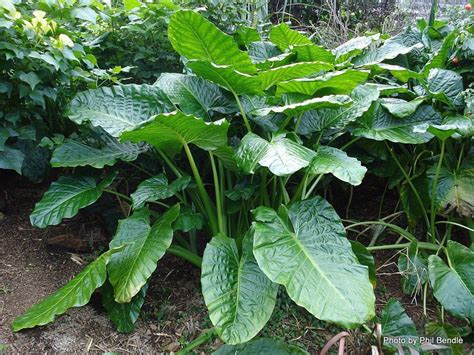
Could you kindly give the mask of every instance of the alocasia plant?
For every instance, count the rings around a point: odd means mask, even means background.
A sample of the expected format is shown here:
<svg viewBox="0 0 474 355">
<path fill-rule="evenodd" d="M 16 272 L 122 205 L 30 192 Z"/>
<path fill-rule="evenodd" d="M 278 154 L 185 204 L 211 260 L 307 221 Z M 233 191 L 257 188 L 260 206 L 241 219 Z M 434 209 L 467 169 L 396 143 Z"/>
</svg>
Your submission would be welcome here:
<svg viewBox="0 0 474 355">
<path fill-rule="evenodd" d="M 371 321 L 375 315 L 375 262 L 369 251 L 385 248 L 349 241 L 340 217 L 327 200 L 316 194 L 319 182 L 337 179 L 354 186 L 360 185 L 368 169 L 351 152 L 353 147 L 356 155 L 371 140 L 383 142 L 402 170 L 409 186 L 407 202 L 426 209 L 410 175 L 398 160 L 392 144 L 424 144 L 435 139 L 434 129 L 443 130 L 445 118 L 437 109 L 446 105 L 453 113 L 460 109 L 462 85 L 458 74 L 437 65 L 443 60 L 430 61 L 430 70 L 415 71 L 392 63 L 400 58 L 424 49 L 423 41 L 411 32 L 398 35 L 372 50 L 368 47 L 381 38 L 373 36 L 356 39 L 332 51 L 319 47 L 306 37 L 283 24 L 273 27 L 263 40 L 240 45 L 195 11 L 178 11 L 171 18 L 168 31 L 173 48 L 186 59 L 187 74 L 163 74 L 154 85 L 124 85 L 81 92 L 69 105 L 69 118 L 77 123 L 102 128 L 105 145 L 99 148 L 69 138 L 54 151 L 52 163 L 57 167 L 90 166 L 99 170 L 120 160 L 149 175 L 140 182 L 130 197 L 120 191 L 110 175 L 99 183 L 92 177 L 74 175 L 61 178 L 53 184 L 32 213 L 31 224 L 42 228 L 72 217 L 82 208 L 96 201 L 104 191 L 116 195 L 126 208 L 110 246 L 114 254 L 107 258 L 108 280 L 102 288 L 105 306 L 120 331 L 131 331 L 141 306 L 148 282 L 161 257 L 167 252 L 177 255 L 202 268 L 201 280 L 205 302 L 217 334 L 228 344 L 242 344 L 256 336 L 270 318 L 280 284 L 295 303 L 305 308 L 317 318 L 349 328 Z M 467 275 L 472 274 L 471 249 L 450 242 L 448 246 L 449 266 L 438 256 L 429 256 L 427 268 L 435 297 L 453 314 L 472 319 L 472 290 Z M 454 203 L 463 211 L 472 207 L 471 200 L 459 191 L 473 185 L 468 159 L 454 170 L 435 166 L 434 174 L 428 169 L 436 209 L 432 222 L 441 208 Z M 399 263 L 407 273 L 412 269 L 410 261 L 427 263 L 417 250 L 435 251 L 443 247 L 435 237 L 417 244 L 411 232 L 381 221 L 412 243 L 408 254 Z M 56 311 L 48 302 L 40 303 L 15 321 L 14 330 L 46 324 L 53 318 L 34 318 L 40 308 L 47 314 L 63 313 L 67 307 L 86 303 L 79 294 L 76 301 Z M 463 287 L 465 300 L 463 307 L 453 305 L 445 283 L 447 277 Z M 207 244 L 202 257 L 198 253 L 197 238 Z M 452 191 L 439 192 L 439 184 L 453 184 Z M 415 286 L 410 276 L 403 287 L 411 292 Z M 152 159 L 158 170 L 139 158 L 140 154 Z M 268 346 L 254 341 L 247 346 Z M 106 280 L 102 278 L 93 287 L 100 287 Z M 388 248 L 404 248 L 407 244 L 399 244 Z M 425 286 L 428 279 L 425 274 L 420 280 Z"/>
</svg>

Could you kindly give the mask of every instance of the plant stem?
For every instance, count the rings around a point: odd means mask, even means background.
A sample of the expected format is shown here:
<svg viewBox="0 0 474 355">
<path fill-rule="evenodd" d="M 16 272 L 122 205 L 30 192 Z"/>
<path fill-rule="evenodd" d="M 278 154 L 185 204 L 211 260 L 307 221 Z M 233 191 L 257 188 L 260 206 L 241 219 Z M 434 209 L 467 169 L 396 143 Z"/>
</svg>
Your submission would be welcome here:
<svg viewBox="0 0 474 355">
<path fill-rule="evenodd" d="M 381 225 L 389 228 L 393 230 L 398 233 L 400 234 L 398 235 L 404 236 L 407 240 L 412 241 L 416 241 L 416 239 L 412 234 L 400 227 L 399 226 L 381 221 L 367 221 L 363 222 L 360 222 L 352 224 L 344 228 L 346 228 L 346 229 L 361 225 Z"/>
<path fill-rule="evenodd" d="M 103 192 L 106 192 L 117 196 L 127 201 L 131 202 L 132 200 L 131 198 L 125 195 L 114 190 L 106 189 L 102 189 Z"/>
<path fill-rule="evenodd" d="M 320 180 L 322 179 L 323 175 L 324 174 L 320 174 L 311 186 L 306 195 L 302 196 L 302 200 L 304 200 L 310 196 L 313 191 L 316 187 Z"/>
<path fill-rule="evenodd" d="M 412 190 L 423 212 L 423 213 L 427 227 L 431 224 L 430 223 L 425 207 L 421 198 L 418 192 L 407 173 L 401 164 L 393 151 L 390 147 L 386 141 L 385 143 L 387 147 L 387 148 L 395 162 L 398 167 L 404 176 Z"/>
<path fill-rule="evenodd" d="M 436 229 L 435 225 L 436 213 L 435 207 L 436 197 L 436 192 L 438 180 L 443 161 L 445 148 L 445 140 L 441 140 L 441 148 L 440 157 L 436 169 L 431 194 L 430 219 L 431 233 L 430 242 L 434 243 L 436 239 Z"/>
<path fill-rule="evenodd" d="M 222 202 L 220 190 L 220 186 L 218 173 L 216 167 L 215 161 L 212 152 L 209 152 L 213 176 L 215 192 L 215 196 L 217 212 L 217 217 L 219 232 L 225 234 L 225 230 L 224 225 L 222 207 Z"/>
<path fill-rule="evenodd" d="M 157 149 L 157 151 L 162 158 L 166 163 L 168 166 L 178 178 L 182 177 L 182 175 L 179 171 L 177 167 L 175 166 L 161 149 Z"/>
<path fill-rule="evenodd" d="M 188 250 L 180 246 L 173 244 L 167 249 L 168 252 L 185 260 L 188 261 L 199 268 L 201 268 L 202 260 L 202 258 Z"/>
<path fill-rule="evenodd" d="M 233 92 L 232 92 L 234 96 L 238 106 L 241 114 L 243 118 L 245 125 L 248 131 L 248 132 L 252 132 L 252 130 L 248 119 L 246 115 L 245 111 L 237 94 Z"/>
<path fill-rule="evenodd" d="M 219 231 L 217 220 L 214 209 L 210 198 L 205 188 L 201 177 L 198 170 L 191 152 L 187 143 L 183 142 L 183 145 L 190 164 L 191 169 L 197 185 L 198 190 L 204 206 L 209 222 L 212 234 L 217 235 Z"/>
<path fill-rule="evenodd" d="M 385 245 L 377 246 L 367 247 L 367 250 L 372 251 L 382 250 L 397 249 L 402 249 L 410 247 L 410 243 L 406 243 L 404 244 L 397 244 Z M 434 244 L 425 242 L 418 242 L 418 247 L 421 249 L 431 250 L 435 251 L 439 249 L 439 245 Z"/>
<path fill-rule="evenodd" d="M 217 335 L 214 328 L 212 328 L 202 333 L 185 347 L 176 353 L 176 355 L 183 355 L 191 353 L 191 351 L 210 340 Z"/>
</svg>

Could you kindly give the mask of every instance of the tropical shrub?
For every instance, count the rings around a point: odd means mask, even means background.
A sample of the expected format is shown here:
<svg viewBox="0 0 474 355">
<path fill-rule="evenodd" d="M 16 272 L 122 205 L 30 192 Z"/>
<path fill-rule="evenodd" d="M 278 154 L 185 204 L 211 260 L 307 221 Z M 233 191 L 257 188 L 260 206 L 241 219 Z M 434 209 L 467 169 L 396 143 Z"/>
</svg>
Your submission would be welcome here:
<svg viewBox="0 0 474 355">
<path fill-rule="evenodd" d="M 473 319 L 473 250 L 454 240 L 453 227 L 467 228 L 473 211 L 472 122 L 465 110 L 463 78 L 449 62 L 457 32 L 441 22 L 422 23 L 384 41 L 379 35 L 355 38 L 331 51 L 316 45 L 308 38 L 284 24 L 273 26 L 267 34 L 248 28 L 240 31 L 239 43 L 196 12 L 186 10 L 173 13 L 168 28 L 169 40 L 176 51 L 184 57 L 188 74 L 163 73 L 153 85 L 119 85 L 80 92 L 69 104 L 67 115 L 74 122 L 97 131 L 100 139 L 68 138 L 53 151 L 51 162 L 53 167 L 74 168 L 74 174 L 62 176 L 50 186 L 31 214 L 31 224 L 40 228 L 58 224 L 97 201 L 104 192 L 118 196 L 124 214 L 109 249 L 61 289 L 27 311 L 12 323 L 15 331 L 49 323 L 69 308 L 85 305 L 99 287 L 106 310 L 119 331 L 131 331 L 144 301 L 148 281 L 165 253 L 172 253 L 201 268 L 202 291 L 215 332 L 227 345 L 220 352 L 235 352 L 258 334 L 271 316 L 279 287 L 285 290 L 292 300 L 318 318 L 349 329 L 375 321 L 375 263 L 371 251 L 382 249 L 408 250 L 399 260 L 406 293 L 424 287 L 424 301 L 430 291 L 445 310 L 468 323 Z M 322 193 L 328 184 L 359 186 L 367 171 L 389 178 L 390 187 L 399 189 L 403 208 L 409 224 L 407 230 L 386 220 L 357 222 L 347 227 Z M 381 315 L 382 333 L 387 336 L 411 336 L 417 331 L 399 303 L 389 302 Z M 367 224 L 382 226 L 399 237 L 396 244 L 386 244 L 383 237 L 376 236 L 367 247 L 346 237 L 346 230 Z M 252 350 L 270 346 L 265 339 L 247 343 Z M 130 194 L 124 181 L 138 181 L 136 189 Z M 449 329 L 453 326 L 432 324 L 433 332 Z M 135 168 L 119 170 L 118 160 Z M 270 345 L 285 348 L 282 343 Z"/>
</svg>

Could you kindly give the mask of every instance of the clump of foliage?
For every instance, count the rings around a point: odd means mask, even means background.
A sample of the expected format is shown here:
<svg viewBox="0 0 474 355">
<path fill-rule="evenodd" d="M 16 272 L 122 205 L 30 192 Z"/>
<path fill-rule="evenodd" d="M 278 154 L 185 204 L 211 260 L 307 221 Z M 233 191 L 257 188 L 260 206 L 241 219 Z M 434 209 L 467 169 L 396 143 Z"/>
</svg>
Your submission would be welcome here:
<svg viewBox="0 0 474 355">
<path fill-rule="evenodd" d="M 254 353 L 271 348 L 286 352 L 305 352 L 288 345 L 263 339 L 252 340 L 265 325 L 274 309 L 278 288 L 283 288 L 291 299 L 317 318 L 349 328 L 381 322 L 384 336 L 415 336 L 417 330 L 399 302 L 390 301 L 378 319 L 375 313 L 375 266 L 372 251 L 384 249 L 407 250 L 399 261 L 404 291 L 424 300 L 432 294 L 444 309 L 468 325 L 474 318 L 472 281 L 474 252 L 452 233 L 454 227 L 468 229 L 474 212 L 473 189 L 472 120 L 466 110 L 463 69 L 451 63 L 460 32 L 443 22 L 423 23 L 385 40 L 376 35 L 355 38 L 331 51 L 322 47 L 283 23 L 272 27 L 267 34 L 247 27 L 240 31 L 237 42 L 199 14 L 189 10 L 173 13 L 168 28 L 169 40 L 176 51 L 186 59 L 187 74 L 163 73 L 153 85 L 118 85 L 81 92 L 70 102 L 67 115 L 71 121 L 94 129 L 100 139 L 69 138 L 55 148 L 50 163 L 55 167 L 74 168 L 74 174 L 65 175 L 53 182 L 30 216 L 32 225 L 43 228 L 75 216 L 79 210 L 96 202 L 104 192 L 119 196 L 124 215 L 111 242 L 110 248 L 61 289 L 36 305 L 12 323 L 15 331 L 49 323 L 69 308 L 85 305 L 99 287 L 106 310 L 119 331 L 131 331 L 144 301 L 148 282 L 165 252 L 175 254 L 201 268 L 202 291 L 214 329 L 202 335 L 207 339 L 213 331 L 227 344 L 217 353 L 233 353 L 245 348 Z M 408 227 L 404 229 L 385 220 L 352 223 L 347 227 L 323 195 L 325 186 L 360 185 L 367 172 L 388 178 L 390 187 L 398 189 Z M 386 234 L 375 236 L 368 246 L 346 238 L 346 231 L 361 225 L 380 225 L 400 239 L 394 244 L 384 243 Z M 429 333 L 457 336 L 461 330 L 445 323 L 441 310 L 439 322 L 428 324 Z M 119 160 L 136 167 L 132 172 L 117 169 Z M 140 180 L 135 190 L 130 194 L 124 181 Z M 464 24 L 462 29 L 472 37 L 472 22 Z"/>
<path fill-rule="evenodd" d="M 0 104 L 2 108 L 0 112 L 0 169 L 11 169 L 24 174 L 34 181 L 41 179 L 48 167 L 49 151 L 45 148 L 37 145 L 46 132 L 67 133 L 67 125 L 71 126 L 61 115 L 61 109 L 78 91 L 87 88 L 85 82 L 90 76 L 87 70 L 93 68 L 96 62 L 95 57 L 88 52 L 88 48 L 82 45 L 76 33 L 64 27 L 59 23 L 47 16 L 45 11 L 39 9 L 31 2 L 26 1 L 14 6 L 10 1 L 2 1 L 0 5 Z"/>
</svg>

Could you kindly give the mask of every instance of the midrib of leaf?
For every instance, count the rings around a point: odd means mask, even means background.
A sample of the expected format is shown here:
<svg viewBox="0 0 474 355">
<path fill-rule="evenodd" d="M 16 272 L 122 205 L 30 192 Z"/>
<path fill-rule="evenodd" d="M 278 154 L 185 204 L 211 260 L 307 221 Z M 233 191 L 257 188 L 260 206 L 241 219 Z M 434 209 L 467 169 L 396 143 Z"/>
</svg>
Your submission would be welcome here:
<svg viewBox="0 0 474 355">
<path fill-rule="evenodd" d="M 139 247 L 135 257 L 132 262 L 132 266 L 128 267 L 128 272 L 126 273 L 126 277 L 121 280 L 126 280 L 125 285 L 128 285 L 131 278 L 131 275 L 134 270 L 135 266 L 140 258 L 141 255 L 147 241 L 150 236 L 152 228 L 148 227 L 147 235 L 143 238 L 143 241 Z M 124 286 L 121 287 L 122 291 L 121 293 L 123 296 L 124 290 Z M 139 242 L 137 241 L 132 244 L 133 245 L 137 243 Z M 140 274 L 143 276 L 143 273 Z M 118 302 L 117 298 L 116 301 Z"/>
<path fill-rule="evenodd" d="M 196 31 L 191 22 L 191 26 L 190 26 L 192 31 L 195 36 L 195 38 L 199 38 L 198 39 L 201 44 L 202 49 L 203 48 L 211 62 L 213 62 L 213 58 L 209 51 L 208 50 L 207 45 L 206 47 L 204 43 L 201 38 L 201 37 Z"/>
<path fill-rule="evenodd" d="M 335 286 L 327 277 L 317 264 L 311 257 L 307 252 L 306 250 L 297 237 L 297 234 L 290 231 L 287 227 L 283 222 L 280 217 L 277 217 L 281 224 L 283 225 L 287 232 L 291 237 L 300 250 L 302 251 L 304 255 L 310 262 L 316 270 L 322 277 L 332 289 L 334 289 L 336 293 L 344 302 L 345 303 L 349 304 L 350 307 L 354 312 L 355 310 L 351 302 L 348 302 L 347 300 L 342 294 L 339 289 L 338 290 Z"/>
<path fill-rule="evenodd" d="M 235 308 L 233 317 L 232 326 L 234 326 L 236 322 L 240 300 L 240 296 L 241 278 L 243 262 L 243 255 L 240 260 L 239 259 L 237 274 L 238 276 L 237 280 L 236 293 L 236 297 Z M 233 254 L 236 258 L 237 260 L 238 255 Z"/>
</svg>

